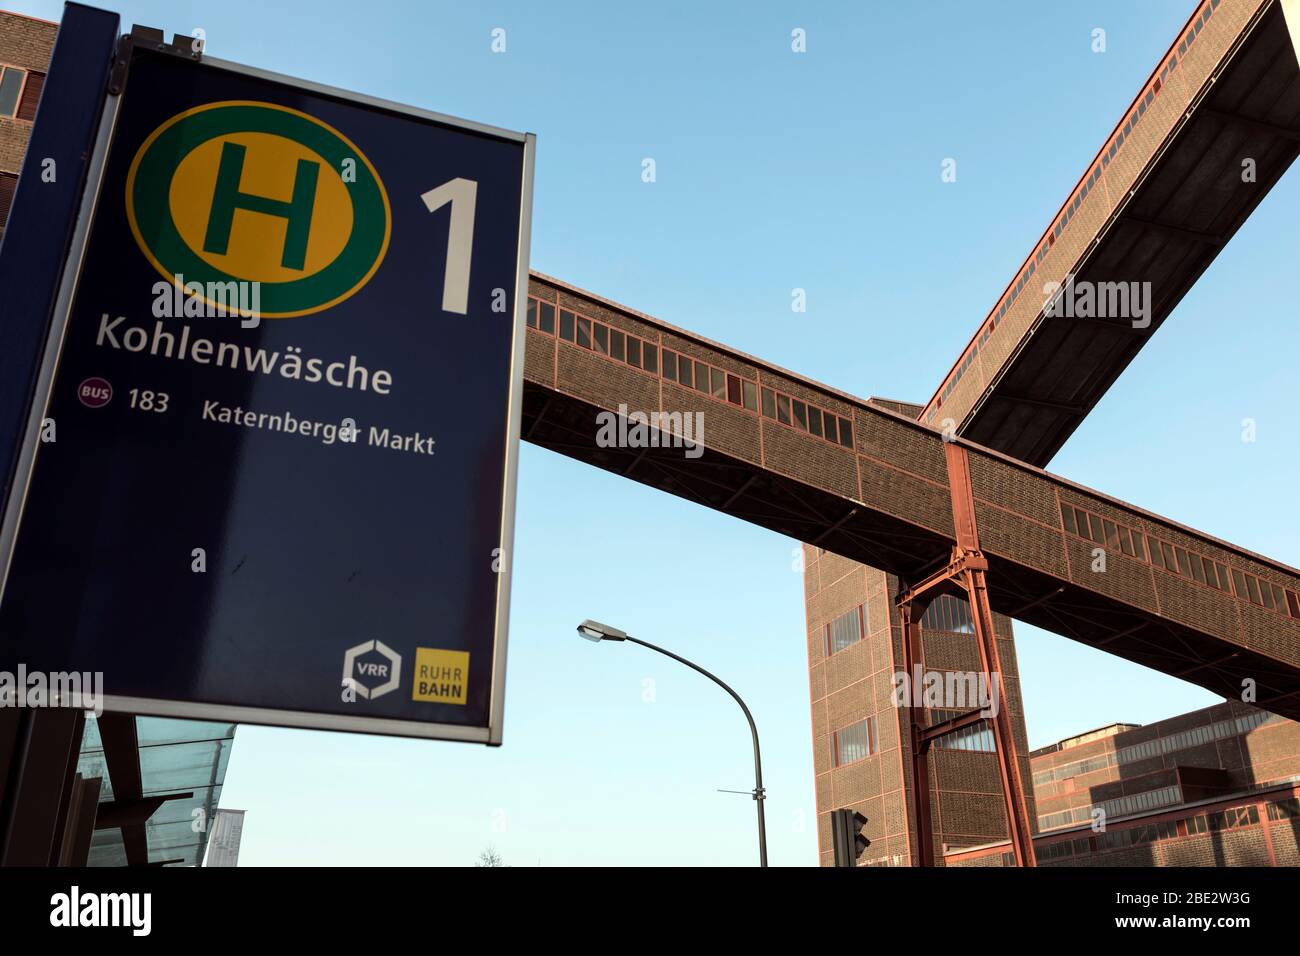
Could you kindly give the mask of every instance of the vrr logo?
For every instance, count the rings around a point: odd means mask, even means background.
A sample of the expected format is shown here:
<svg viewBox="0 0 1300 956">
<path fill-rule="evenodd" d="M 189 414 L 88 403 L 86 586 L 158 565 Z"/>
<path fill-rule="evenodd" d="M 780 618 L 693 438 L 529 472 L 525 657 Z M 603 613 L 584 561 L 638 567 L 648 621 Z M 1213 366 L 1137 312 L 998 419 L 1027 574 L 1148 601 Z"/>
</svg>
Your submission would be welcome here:
<svg viewBox="0 0 1300 956">
<path fill-rule="evenodd" d="M 377 172 L 360 150 L 337 130 L 304 113 L 266 102 L 224 101 L 201 106 L 173 116 L 146 139 L 132 161 L 126 184 L 126 213 L 138 246 L 166 280 L 224 289 L 228 283 L 259 283 L 262 318 L 282 318 L 312 314 L 350 297 L 369 281 L 387 252 L 391 225 L 389 201 Z"/>
<path fill-rule="evenodd" d="M 343 665 L 343 685 L 352 688 L 359 697 L 372 700 L 396 689 L 400 683 L 401 669 L 401 656 L 377 639 L 350 648 L 345 653 Z M 385 661 L 378 661 L 373 659 L 359 660 L 362 656 L 375 652 Z"/>
</svg>

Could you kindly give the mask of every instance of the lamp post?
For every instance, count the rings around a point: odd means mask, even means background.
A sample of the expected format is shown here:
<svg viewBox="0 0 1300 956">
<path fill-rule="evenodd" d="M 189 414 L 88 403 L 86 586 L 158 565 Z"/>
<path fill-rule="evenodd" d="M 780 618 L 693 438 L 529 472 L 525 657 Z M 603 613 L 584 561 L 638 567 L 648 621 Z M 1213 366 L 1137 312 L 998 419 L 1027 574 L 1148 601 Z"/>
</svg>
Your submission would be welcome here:
<svg viewBox="0 0 1300 956">
<path fill-rule="evenodd" d="M 594 642 L 609 641 L 623 641 L 635 643 L 664 655 L 685 665 L 710 679 L 724 689 L 740 706 L 748 722 L 753 740 L 755 775 L 755 787 L 751 794 L 756 803 L 760 859 L 760 867 L 768 867 L 764 809 L 765 792 L 762 781 L 759 738 L 755 723 L 747 705 L 733 689 L 716 676 L 683 657 L 656 645 L 633 637 L 619 629 L 590 620 L 584 620 L 577 628 L 578 633 L 583 637 Z"/>
</svg>

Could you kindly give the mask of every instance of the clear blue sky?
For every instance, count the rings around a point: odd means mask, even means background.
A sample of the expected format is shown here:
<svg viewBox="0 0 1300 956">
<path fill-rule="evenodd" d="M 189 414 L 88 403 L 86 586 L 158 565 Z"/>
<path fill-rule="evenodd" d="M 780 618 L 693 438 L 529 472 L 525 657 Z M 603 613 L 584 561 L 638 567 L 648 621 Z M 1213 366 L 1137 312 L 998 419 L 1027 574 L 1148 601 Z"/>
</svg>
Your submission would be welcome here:
<svg viewBox="0 0 1300 956">
<path fill-rule="evenodd" d="M 205 28 L 212 54 L 539 135 L 532 266 L 847 391 L 925 401 L 1187 16 L 1192 0 L 890 4 L 886 3 L 587 3 L 275 2 L 120 3 L 124 20 L 178 31 Z M 247 727 L 239 731 L 222 804 L 247 810 L 242 863 L 468 864 L 490 844 L 511 864 L 750 864 L 755 857 L 752 801 L 715 790 L 748 788 L 752 779 L 746 725 L 732 701 L 697 675 L 631 646 L 595 646 L 575 638 L 573 624 L 590 615 L 671 647 L 721 674 L 748 699 L 763 735 L 772 862 L 808 866 L 817 861 L 801 578 L 791 567 L 795 542 L 527 445 L 523 448 L 504 748 L 499 749 Z M 1299 248 L 1300 172 L 1286 176 L 1051 465 L 1052 471 L 1295 565 L 1300 563 L 1300 521 L 1293 506 L 1299 457 L 1293 411 L 1300 329 L 1292 285 Z M 1214 702 L 1208 692 L 1023 625 L 1016 628 L 1033 746 L 1116 720 L 1147 722 Z M 4 0 L 12 9 L 57 19 L 59 3 Z M 790 312 L 791 288 L 807 289 L 808 313 Z M 790 52 L 791 29 L 807 30 L 808 53 Z M 958 182 L 940 182 L 943 158 L 958 159 Z M 490 52 L 492 28 L 507 30 L 507 53 Z M 658 182 L 640 181 L 644 157 L 657 160 Z M 1257 420 L 1258 442 L 1240 441 L 1244 417 Z M 1091 52 L 1093 28 L 1107 30 L 1107 52 Z"/>
</svg>

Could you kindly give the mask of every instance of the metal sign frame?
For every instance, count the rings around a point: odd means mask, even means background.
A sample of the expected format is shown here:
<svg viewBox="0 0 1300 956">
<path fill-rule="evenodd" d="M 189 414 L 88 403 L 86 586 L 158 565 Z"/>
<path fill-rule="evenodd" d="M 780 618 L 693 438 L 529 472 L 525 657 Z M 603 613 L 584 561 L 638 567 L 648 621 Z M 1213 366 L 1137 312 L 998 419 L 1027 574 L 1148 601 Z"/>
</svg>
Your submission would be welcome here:
<svg viewBox="0 0 1300 956">
<path fill-rule="evenodd" d="M 471 726 L 381 717 L 349 716 L 317 712 L 107 695 L 103 698 L 106 711 L 201 720 L 225 720 L 253 724 L 473 742 L 499 746 L 502 740 L 517 478 L 522 412 L 523 376 L 536 135 L 520 133 L 225 60 L 204 56 L 194 59 L 197 67 L 229 72 L 354 105 L 381 110 L 523 145 L 523 154 L 504 469 L 499 545 L 502 563 L 497 574 L 496 604 L 487 727 Z M 72 238 L 43 352 L 30 410 L 0 528 L 0 602 L 4 596 L 39 446 L 39 432 L 47 411 L 96 210 L 100 199 L 107 160 L 113 142 L 117 115 L 126 89 L 107 93 Z M 105 78 L 95 76 L 89 81 L 104 84 Z"/>
</svg>

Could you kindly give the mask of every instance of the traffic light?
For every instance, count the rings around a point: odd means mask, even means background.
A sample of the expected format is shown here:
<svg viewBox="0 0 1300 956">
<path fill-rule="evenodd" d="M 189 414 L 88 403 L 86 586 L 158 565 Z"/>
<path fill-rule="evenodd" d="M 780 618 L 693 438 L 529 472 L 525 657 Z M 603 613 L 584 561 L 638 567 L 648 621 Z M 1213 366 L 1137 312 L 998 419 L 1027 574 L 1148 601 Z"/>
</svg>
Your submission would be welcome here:
<svg viewBox="0 0 1300 956">
<path fill-rule="evenodd" d="M 834 854 L 834 866 L 839 867 L 854 867 L 862 853 L 870 844 L 870 840 L 861 832 L 868 820 L 863 814 L 851 809 L 838 809 L 832 811 L 832 827 Z"/>
</svg>

